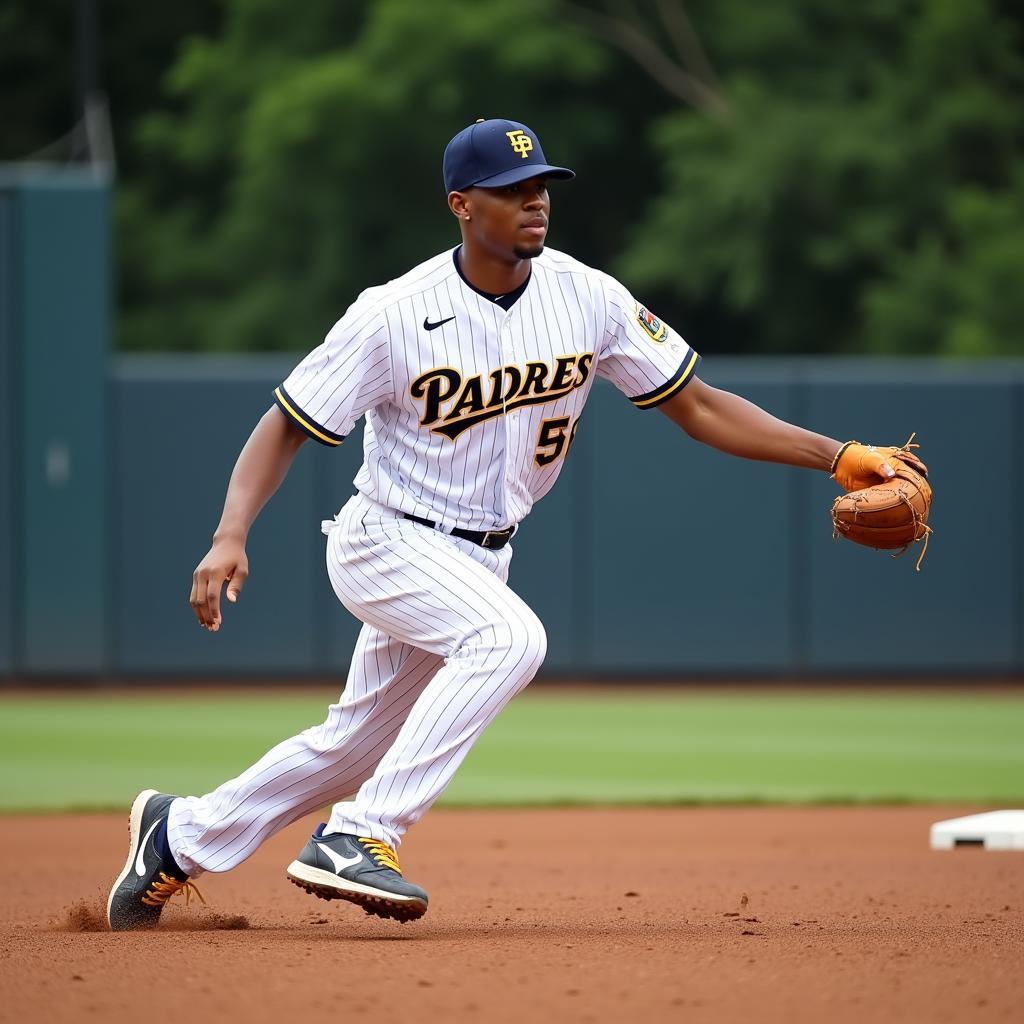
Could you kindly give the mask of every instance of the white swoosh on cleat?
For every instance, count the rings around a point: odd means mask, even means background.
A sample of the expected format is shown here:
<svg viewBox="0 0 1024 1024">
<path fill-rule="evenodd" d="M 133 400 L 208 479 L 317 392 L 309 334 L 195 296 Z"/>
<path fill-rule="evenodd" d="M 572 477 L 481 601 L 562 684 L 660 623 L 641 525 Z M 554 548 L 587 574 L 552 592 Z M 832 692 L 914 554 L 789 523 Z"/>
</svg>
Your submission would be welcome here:
<svg viewBox="0 0 1024 1024">
<path fill-rule="evenodd" d="M 150 827 L 146 834 L 141 841 L 135 863 L 135 872 L 141 877 L 146 874 L 146 869 L 144 861 L 144 852 L 146 844 L 150 836 L 160 823 L 159 817 Z"/>
<path fill-rule="evenodd" d="M 348 858 L 342 857 L 327 846 L 322 845 L 318 848 L 330 859 L 336 870 L 339 874 L 344 868 L 353 866 L 363 860 L 362 854 L 358 853 Z"/>
</svg>

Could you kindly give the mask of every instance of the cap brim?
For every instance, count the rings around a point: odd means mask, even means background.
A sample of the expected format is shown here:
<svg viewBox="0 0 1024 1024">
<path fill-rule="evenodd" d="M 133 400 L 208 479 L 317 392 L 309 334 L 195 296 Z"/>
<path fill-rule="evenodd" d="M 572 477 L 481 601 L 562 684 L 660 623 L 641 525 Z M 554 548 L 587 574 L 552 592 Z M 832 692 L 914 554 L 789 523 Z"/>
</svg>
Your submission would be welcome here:
<svg viewBox="0 0 1024 1024">
<path fill-rule="evenodd" d="M 494 188 L 512 184 L 535 177 L 544 177 L 559 180 L 571 180 L 576 176 L 574 172 L 567 168 L 541 164 L 533 164 L 509 170 L 475 182 L 464 187 L 475 187 Z"/>
</svg>

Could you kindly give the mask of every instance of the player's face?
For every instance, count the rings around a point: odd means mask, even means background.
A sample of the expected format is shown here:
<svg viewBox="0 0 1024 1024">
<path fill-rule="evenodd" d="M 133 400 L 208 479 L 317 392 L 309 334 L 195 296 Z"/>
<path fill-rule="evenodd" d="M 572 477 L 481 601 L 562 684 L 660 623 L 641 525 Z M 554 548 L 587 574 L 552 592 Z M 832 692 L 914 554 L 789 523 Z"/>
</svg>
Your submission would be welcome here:
<svg viewBox="0 0 1024 1024">
<path fill-rule="evenodd" d="M 544 247 L 550 211 L 550 202 L 545 178 L 537 177 L 498 188 L 477 187 L 467 191 L 465 198 L 470 218 L 465 224 L 466 229 L 480 246 L 500 258 L 529 259 L 540 255 Z"/>
</svg>

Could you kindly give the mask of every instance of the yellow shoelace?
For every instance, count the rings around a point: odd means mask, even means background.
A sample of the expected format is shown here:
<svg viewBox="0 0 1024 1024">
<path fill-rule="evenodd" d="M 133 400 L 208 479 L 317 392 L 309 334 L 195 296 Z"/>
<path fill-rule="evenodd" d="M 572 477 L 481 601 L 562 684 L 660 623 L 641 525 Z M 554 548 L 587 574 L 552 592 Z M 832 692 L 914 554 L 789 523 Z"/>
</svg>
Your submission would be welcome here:
<svg viewBox="0 0 1024 1024">
<path fill-rule="evenodd" d="M 380 866 L 392 869 L 401 875 L 401 871 L 395 850 L 383 842 L 369 838 L 359 837 L 359 842 L 364 845 Z"/>
<path fill-rule="evenodd" d="M 154 882 L 152 888 L 148 890 L 141 902 L 148 906 L 158 907 L 163 905 L 173 896 L 180 891 L 184 890 L 186 907 L 190 904 L 193 893 L 205 906 L 206 901 L 197 887 L 187 879 L 179 880 L 160 872 L 160 880 Z"/>
</svg>

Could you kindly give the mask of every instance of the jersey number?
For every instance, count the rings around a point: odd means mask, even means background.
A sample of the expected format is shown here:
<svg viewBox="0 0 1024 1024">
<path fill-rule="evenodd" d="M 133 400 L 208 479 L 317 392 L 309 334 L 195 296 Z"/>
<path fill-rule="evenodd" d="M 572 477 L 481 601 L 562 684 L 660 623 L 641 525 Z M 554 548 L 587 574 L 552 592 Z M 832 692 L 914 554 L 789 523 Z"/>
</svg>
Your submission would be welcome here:
<svg viewBox="0 0 1024 1024">
<path fill-rule="evenodd" d="M 581 417 L 576 417 L 570 425 L 570 417 L 558 417 L 542 421 L 539 432 L 535 461 L 538 466 L 547 466 L 568 453 L 577 431 Z"/>
</svg>

